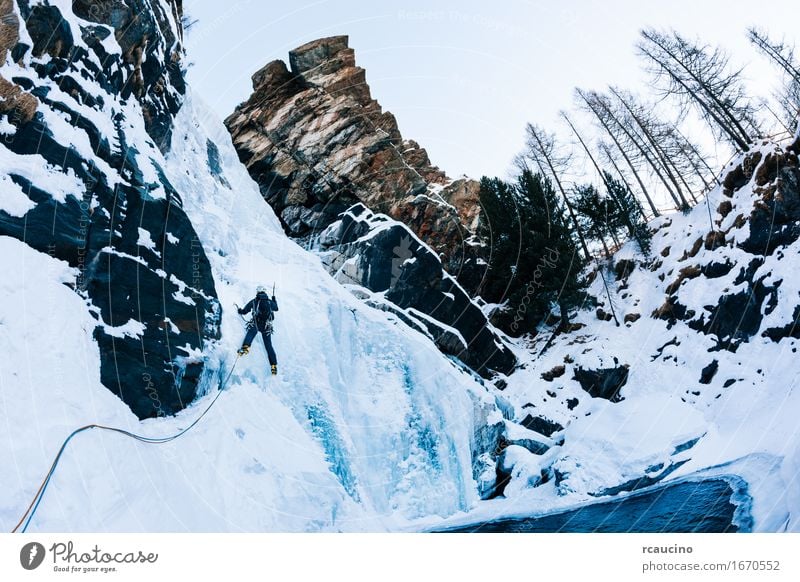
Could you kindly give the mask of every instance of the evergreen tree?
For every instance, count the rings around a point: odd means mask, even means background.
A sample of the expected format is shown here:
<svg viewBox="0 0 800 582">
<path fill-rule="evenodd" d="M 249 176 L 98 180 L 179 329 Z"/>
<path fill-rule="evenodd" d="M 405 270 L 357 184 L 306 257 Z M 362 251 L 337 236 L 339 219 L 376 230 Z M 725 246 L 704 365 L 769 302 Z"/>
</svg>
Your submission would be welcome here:
<svg viewBox="0 0 800 582">
<path fill-rule="evenodd" d="M 575 186 L 573 194 L 575 207 L 581 226 L 591 239 L 601 244 L 607 257 L 611 255 L 610 240 L 617 248 L 626 238 L 635 240 L 643 253 L 648 254 L 650 250 L 650 232 L 644 219 L 638 201 L 633 193 L 625 185 L 618 181 L 608 172 L 604 170 L 603 177 L 606 190 L 605 196 L 591 184 Z"/>
<path fill-rule="evenodd" d="M 592 184 L 584 184 L 573 187 L 573 196 L 574 204 L 581 228 L 588 234 L 588 238 L 601 244 L 607 258 L 612 254 L 606 239 L 611 239 L 614 243 L 618 243 L 617 234 L 619 219 L 619 207 L 609 198 L 601 195 Z"/>
<path fill-rule="evenodd" d="M 556 304 L 559 308 L 563 322 L 567 320 L 569 311 L 581 302 L 584 283 L 580 277 L 584 264 L 578 251 L 580 244 L 563 212 L 559 197 L 549 180 L 525 168 L 513 184 L 494 178 L 482 178 L 480 194 L 482 213 L 478 233 L 490 247 L 489 272 L 480 293 L 488 302 L 505 303 L 506 307 L 497 319 L 498 324 L 510 334 L 535 333 L 537 326 Z"/>
<path fill-rule="evenodd" d="M 482 283 L 479 293 L 485 299 L 492 302 L 500 302 L 507 293 L 509 283 L 513 279 L 515 267 L 519 260 L 521 245 L 521 227 L 520 210 L 512 193 L 512 186 L 498 178 L 483 177 L 480 182 L 480 191 L 481 217 L 478 227 L 478 234 L 482 241 L 489 245 L 489 271 Z"/>
<path fill-rule="evenodd" d="M 650 254 L 652 235 L 644 218 L 641 206 L 635 194 L 625 185 L 616 179 L 608 172 L 604 171 L 606 185 L 610 196 L 619 207 L 618 218 L 619 227 L 625 231 L 628 237 L 636 241 L 642 253 L 646 255 Z"/>
</svg>

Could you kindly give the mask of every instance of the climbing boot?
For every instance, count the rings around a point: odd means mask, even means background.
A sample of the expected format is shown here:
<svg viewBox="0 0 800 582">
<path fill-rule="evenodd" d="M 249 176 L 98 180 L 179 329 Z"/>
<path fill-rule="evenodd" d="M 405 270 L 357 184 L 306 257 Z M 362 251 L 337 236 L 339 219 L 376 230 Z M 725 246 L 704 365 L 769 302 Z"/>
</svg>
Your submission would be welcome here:
<svg viewBox="0 0 800 582">
<path fill-rule="evenodd" d="M 248 354 L 250 346 L 248 345 L 243 345 L 237 352 L 240 356 L 244 356 Z"/>
<path fill-rule="evenodd" d="M 271 365 L 271 374 L 273 375 L 277 375 L 277 365 Z"/>
</svg>

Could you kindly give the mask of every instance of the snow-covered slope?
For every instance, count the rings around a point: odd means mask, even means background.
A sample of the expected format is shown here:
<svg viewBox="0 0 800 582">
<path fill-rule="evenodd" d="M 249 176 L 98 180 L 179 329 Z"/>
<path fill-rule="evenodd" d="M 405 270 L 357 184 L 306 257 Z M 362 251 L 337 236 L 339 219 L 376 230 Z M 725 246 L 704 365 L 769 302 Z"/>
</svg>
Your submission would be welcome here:
<svg viewBox="0 0 800 582">
<path fill-rule="evenodd" d="M 797 363 L 800 284 L 795 272 L 800 265 L 798 231 L 800 196 L 796 154 L 775 144 L 767 143 L 733 161 L 723 174 L 725 181 L 686 215 L 678 213 L 655 220 L 652 256 L 645 259 L 631 242 L 618 252 L 606 272 L 613 308 L 623 325 L 617 328 L 609 316 L 610 306 L 599 277 L 590 291 L 599 300 L 601 309 L 578 312 L 572 332 L 561 336 L 545 351 L 546 334 L 519 354 L 529 364 L 511 376 L 504 394 L 514 406 L 518 421 L 529 415 L 559 424 L 553 437 L 564 441 L 540 457 L 510 446 L 504 453 L 503 463 L 511 479 L 504 493 L 532 511 L 640 487 L 661 478 L 676 478 L 710 466 L 723 465 L 749 481 L 755 530 L 800 530 L 800 430 L 796 421 L 800 405 L 800 367 Z"/>
</svg>

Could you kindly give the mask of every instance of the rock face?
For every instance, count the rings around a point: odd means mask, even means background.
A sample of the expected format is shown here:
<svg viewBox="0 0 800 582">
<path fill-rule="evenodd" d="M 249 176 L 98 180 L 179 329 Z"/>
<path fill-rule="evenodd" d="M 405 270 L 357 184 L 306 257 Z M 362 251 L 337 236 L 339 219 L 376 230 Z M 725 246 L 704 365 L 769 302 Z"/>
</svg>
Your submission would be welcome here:
<svg viewBox="0 0 800 582">
<path fill-rule="evenodd" d="M 447 273 L 435 253 L 418 239 L 406 226 L 383 215 L 376 214 L 357 203 L 319 236 L 322 261 L 336 279 L 345 284 L 355 285 L 375 293 L 368 301 L 375 306 L 394 313 L 406 323 L 430 336 L 443 353 L 454 356 L 485 377 L 490 377 L 497 372 L 509 374 L 516 364 L 516 358 L 488 324 L 486 317 L 452 276 Z"/>
<path fill-rule="evenodd" d="M 441 256 L 446 270 L 452 274 L 472 293 L 483 275 L 478 247 L 472 243 L 479 212 L 478 182 L 468 179 L 451 180 L 431 163 L 425 150 L 412 140 L 404 140 L 391 113 L 382 111 L 381 106 L 371 97 L 364 70 L 357 66 L 346 35 L 313 41 L 290 52 L 288 69 L 283 61 L 273 61 L 253 75 L 253 95 L 225 120 L 239 155 L 290 235 L 296 237 L 312 236 L 337 220 L 340 213 L 357 202 L 406 224 Z"/>
<path fill-rule="evenodd" d="M 800 239 L 800 167 L 796 150 L 798 145 L 794 144 L 784 149 L 763 147 L 744 157 L 726 173 L 722 186 L 722 196 L 728 198 L 719 205 L 720 218 L 713 223 L 716 228 L 697 240 L 695 245 L 680 258 L 690 264 L 680 269 L 678 277 L 667 286 L 665 303 L 653 312 L 653 317 L 666 320 L 671 325 L 683 320 L 691 328 L 715 338 L 717 350 L 736 351 L 739 346 L 758 334 L 776 341 L 795 333 L 795 324 L 762 329 L 762 321 L 777 309 L 782 294 L 800 313 L 800 304 L 794 295 L 781 290 L 787 287 L 782 277 L 776 276 L 778 262 L 784 259 L 785 249 Z M 699 309 L 684 304 L 681 299 L 681 290 L 685 282 L 699 277 L 708 279 L 729 278 L 732 284 L 718 297 L 708 298 L 708 302 Z M 754 193 L 747 206 L 730 202 L 736 192 L 750 190 Z M 728 258 L 722 261 L 708 260 L 718 253 L 731 253 L 730 249 L 736 249 L 737 266 Z M 698 254 L 702 246 L 707 252 L 703 255 Z"/>
<path fill-rule="evenodd" d="M 535 416 L 528 414 L 520 422 L 521 425 L 528 429 L 549 437 L 553 434 L 564 429 L 560 424 L 543 417 Z"/>
<path fill-rule="evenodd" d="M 0 179 L 4 193 L 0 205 L 0 235 L 14 237 L 75 267 L 76 279 L 69 284 L 86 299 L 97 319 L 95 337 L 101 349 L 101 380 L 141 418 L 171 414 L 183 408 L 194 399 L 203 367 L 199 354 L 204 342 L 218 336 L 219 306 L 206 255 L 182 206 L 181 196 L 164 176 L 162 151 L 168 149 L 174 113 L 179 109 L 184 89 L 181 67 L 180 1 L 113 0 L 108 2 L 72 1 L 72 12 L 62 13 L 63 7 L 33 0 L 0 1 L 0 52 L 12 55 L 0 71 L 0 132 Z"/>
<path fill-rule="evenodd" d="M 123 100 L 133 97 L 140 103 L 147 131 L 163 153 L 169 148 L 173 118 L 180 107 L 182 97 L 185 92 L 185 82 L 181 68 L 182 40 L 181 16 L 182 12 L 182 0 L 152 2 L 147 0 L 117 0 L 102 2 L 95 0 L 73 0 L 72 5 L 75 16 L 104 26 L 90 26 L 81 34 L 92 50 L 101 53 L 109 28 L 113 30 L 114 37 L 122 50 L 119 73 L 110 75 L 111 86 Z"/>
</svg>

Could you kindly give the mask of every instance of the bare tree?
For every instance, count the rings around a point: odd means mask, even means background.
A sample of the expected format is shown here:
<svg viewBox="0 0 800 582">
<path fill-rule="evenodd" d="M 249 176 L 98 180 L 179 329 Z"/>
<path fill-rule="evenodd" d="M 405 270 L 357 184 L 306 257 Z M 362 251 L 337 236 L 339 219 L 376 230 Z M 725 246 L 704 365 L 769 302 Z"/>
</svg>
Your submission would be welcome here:
<svg viewBox="0 0 800 582">
<path fill-rule="evenodd" d="M 572 204 L 562 182 L 561 177 L 568 167 L 570 156 L 562 154 L 558 151 L 555 135 L 547 132 L 529 122 L 526 127 L 527 138 L 526 143 L 526 156 L 537 165 L 542 175 L 551 177 L 561 194 L 584 253 L 588 262 L 592 260 L 593 256 L 590 252 Z M 613 317 L 616 325 L 620 325 L 613 306 L 609 289 L 602 268 L 598 267 L 598 274 L 602 279 Z"/>
<path fill-rule="evenodd" d="M 527 138 L 526 145 L 526 152 L 529 159 L 535 163 L 543 176 L 548 176 L 553 180 L 561 194 L 573 225 L 587 260 L 591 260 L 592 256 L 589 250 L 580 228 L 572 205 L 562 183 L 561 177 L 568 167 L 570 156 L 558 152 L 555 136 L 532 124 L 528 123 L 526 127 Z"/>
<path fill-rule="evenodd" d="M 728 55 L 723 50 L 687 40 L 676 32 L 661 33 L 653 29 L 641 30 L 641 40 L 636 44 L 640 55 L 645 58 L 656 81 L 665 95 L 678 97 L 681 106 L 693 105 L 720 139 L 724 139 L 741 151 L 747 151 L 754 140 L 762 135 L 756 116 L 755 108 L 746 93 L 740 69 L 730 69 Z"/>
<path fill-rule="evenodd" d="M 670 186 L 674 187 L 673 199 L 678 207 L 683 209 L 689 207 L 688 203 L 682 192 L 679 181 L 683 183 L 686 188 L 690 190 L 675 162 L 675 152 L 665 152 L 663 138 L 667 133 L 664 124 L 652 114 L 652 109 L 645 105 L 637 103 L 633 95 L 611 86 L 610 91 L 616 98 L 623 110 L 621 115 L 617 115 L 617 119 L 626 124 L 629 134 L 639 137 L 643 147 L 647 147 L 650 151 L 649 159 L 658 164 L 659 168 L 654 167 L 654 171 L 663 179 L 662 174 L 669 183 L 664 184 L 672 195 L 673 191 Z"/>
<path fill-rule="evenodd" d="M 792 126 L 796 124 L 797 114 L 795 113 L 796 108 L 791 97 L 780 91 L 774 91 L 773 96 L 780 109 L 779 111 L 776 111 L 768 99 L 764 99 L 760 102 L 762 106 L 776 122 L 781 129 L 790 134 L 792 133 Z"/>
<path fill-rule="evenodd" d="M 588 92 L 577 88 L 575 91 L 578 98 L 582 103 L 583 107 L 591 113 L 613 142 L 617 150 L 625 161 L 638 184 L 654 215 L 659 216 L 660 214 L 649 193 L 631 156 L 621 141 L 622 137 L 619 134 L 619 124 L 612 118 L 609 108 L 604 104 L 601 96 L 594 91 Z"/>
<path fill-rule="evenodd" d="M 671 144 L 667 147 L 671 149 L 677 148 L 681 153 L 683 157 L 693 170 L 698 179 L 702 182 L 704 188 L 709 190 L 712 185 L 711 181 L 720 182 L 714 171 L 709 164 L 706 155 L 702 153 L 700 147 L 683 134 L 675 123 L 668 126 L 668 134 L 664 137 Z"/>
<path fill-rule="evenodd" d="M 566 122 L 578 140 L 584 151 L 599 175 L 606 189 L 607 194 L 619 208 L 624 208 L 622 202 L 615 196 L 615 188 L 611 185 L 610 174 L 602 169 L 578 130 L 565 112 L 561 111 L 560 116 Z M 634 230 L 634 226 L 626 213 L 627 225 L 630 233 L 632 234 Z M 640 213 L 644 216 L 641 206 L 635 196 L 632 198 L 637 202 L 636 207 Z M 602 245 L 606 248 L 606 255 L 609 256 L 608 250 L 601 236 Z M 619 246 L 619 241 L 615 239 L 615 243 Z M 630 189 L 625 182 L 627 189 L 630 193 Z M 612 237 L 616 236 L 612 229 Z"/>
<path fill-rule="evenodd" d="M 635 194 L 627 177 L 620 168 L 615 157 L 611 146 L 605 142 L 599 142 L 597 146 L 600 151 L 603 155 L 605 159 L 614 169 L 621 182 L 626 188 L 630 196 L 638 201 L 638 198 Z M 648 218 L 640 202 L 636 205 L 643 219 L 647 220 Z"/>
<path fill-rule="evenodd" d="M 681 185 L 696 204 L 697 199 L 694 193 L 709 188 L 714 173 L 698 145 L 694 143 L 680 131 L 678 123 L 660 118 L 656 113 L 656 107 L 652 104 L 639 102 L 633 94 L 611 87 L 610 91 L 619 101 L 634 124 L 633 131 L 641 133 L 646 139 L 654 154 L 653 158 L 659 161 L 665 173 L 681 198 L 681 202 L 686 206 L 686 201 L 681 194 Z"/>
<path fill-rule="evenodd" d="M 638 134 L 635 123 L 630 118 L 630 113 L 619 107 L 607 96 L 593 91 L 590 95 L 595 109 L 604 117 L 603 126 L 609 131 L 609 135 L 615 135 L 614 140 L 621 152 L 625 152 L 628 157 L 642 161 L 657 177 L 675 203 L 676 208 L 680 208 L 682 205 L 674 190 L 672 184 L 664 172 L 663 167 L 653 150 L 644 137 Z"/>
<path fill-rule="evenodd" d="M 795 59 L 794 46 L 787 44 L 783 41 L 777 42 L 770 39 L 766 32 L 753 27 L 747 30 L 747 36 L 750 41 L 759 51 L 770 59 L 783 73 L 786 78 L 785 85 L 782 92 L 775 97 L 783 109 L 785 117 L 782 119 L 770 109 L 770 111 L 788 131 L 796 125 L 798 116 L 800 112 L 800 66 Z"/>
<path fill-rule="evenodd" d="M 587 156 L 592 163 L 595 169 L 604 183 L 607 192 L 611 195 L 612 191 L 605 174 L 600 167 L 580 134 L 565 112 L 561 110 L 560 115 L 570 128 L 578 140 Z M 611 254 L 597 223 L 595 223 L 590 226 L 595 232 L 595 238 L 598 238 L 603 246 L 606 258 L 610 258 Z M 616 235 L 609 229 L 608 229 L 613 238 Z M 615 244 L 619 246 L 616 239 Z M 606 224 L 608 221 L 606 214 Z M 577 190 L 580 191 L 580 186 Z"/>
<path fill-rule="evenodd" d="M 607 188 L 609 185 L 606 180 L 605 175 L 580 133 L 570 119 L 565 111 L 560 111 L 559 113 L 560 117 L 564 120 L 578 140 L 584 151 Z"/>
</svg>

